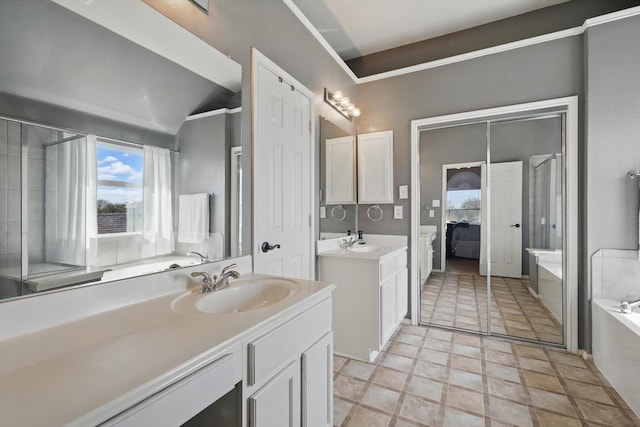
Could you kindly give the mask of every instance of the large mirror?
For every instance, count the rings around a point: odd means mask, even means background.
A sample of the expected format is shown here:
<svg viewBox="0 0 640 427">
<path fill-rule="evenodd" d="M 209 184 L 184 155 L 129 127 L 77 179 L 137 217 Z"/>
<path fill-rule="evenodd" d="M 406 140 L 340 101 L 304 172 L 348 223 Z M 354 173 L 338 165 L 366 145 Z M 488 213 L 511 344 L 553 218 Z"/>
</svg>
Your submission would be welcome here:
<svg viewBox="0 0 640 427">
<path fill-rule="evenodd" d="M 356 192 L 355 159 L 356 159 L 355 137 L 326 118 L 320 116 L 320 239 L 342 236 L 357 233 L 357 215 Z"/>
<path fill-rule="evenodd" d="M 437 125 L 422 129 L 420 135 L 420 282 L 420 323 L 560 345 L 565 345 L 566 299 L 566 265 L 564 261 L 565 165 L 565 111 L 532 111 L 510 117 Z"/>
<path fill-rule="evenodd" d="M 0 298 L 11 298 L 90 283 L 100 283 L 243 254 L 242 241 L 240 102 L 241 71 L 240 66 L 140 1 L 126 6 L 147 15 L 131 21 L 160 24 L 167 40 L 194 37 L 202 50 L 186 64 L 161 52 L 143 47 L 145 25 L 139 25 L 124 37 L 54 2 L 14 2 L 0 2 L 0 36 L 3 57 L 0 63 L 0 231 Z M 212 56 L 229 72 L 217 81 L 204 71 L 212 62 Z M 119 8 L 107 2 L 95 2 L 95 8 Z M 89 10 L 94 10 L 84 2 L 65 2 Z M 163 50 L 170 44 L 160 41 Z"/>
</svg>

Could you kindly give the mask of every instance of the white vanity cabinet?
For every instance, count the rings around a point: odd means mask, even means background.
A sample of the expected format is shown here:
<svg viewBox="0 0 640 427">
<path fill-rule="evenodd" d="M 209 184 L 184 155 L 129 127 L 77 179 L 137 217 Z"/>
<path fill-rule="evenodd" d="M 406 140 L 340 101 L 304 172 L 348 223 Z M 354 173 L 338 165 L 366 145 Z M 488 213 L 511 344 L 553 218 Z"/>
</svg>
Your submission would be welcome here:
<svg viewBox="0 0 640 427">
<path fill-rule="evenodd" d="M 325 143 L 326 159 L 325 171 L 326 197 L 325 203 L 328 205 L 337 204 L 356 204 L 356 176 L 355 172 L 356 164 L 356 155 L 355 138 L 351 136 L 345 137 L 326 139 Z"/>
<path fill-rule="evenodd" d="M 277 327 L 261 333 L 246 344 L 247 354 L 247 381 L 245 392 L 247 399 L 247 427 L 270 427 L 274 426 L 291 427 L 301 426 L 306 427 L 332 426 L 333 373 L 332 369 L 333 361 L 331 323 L 331 299 L 326 299 Z"/>
<path fill-rule="evenodd" d="M 394 195 L 393 188 L 393 131 L 378 132 L 358 135 L 357 140 L 358 189 L 358 202 L 364 204 L 392 204 Z"/>
<path fill-rule="evenodd" d="M 319 277 L 321 281 L 335 284 L 336 288 L 333 294 L 334 349 L 337 354 L 365 361 L 372 362 L 406 315 L 408 303 L 408 283 L 406 246 L 375 256 L 374 252 L 366 255 L 348 253 L 341 255 L 335 252 L 330 257 L 319 253 Z"/>
</svg>

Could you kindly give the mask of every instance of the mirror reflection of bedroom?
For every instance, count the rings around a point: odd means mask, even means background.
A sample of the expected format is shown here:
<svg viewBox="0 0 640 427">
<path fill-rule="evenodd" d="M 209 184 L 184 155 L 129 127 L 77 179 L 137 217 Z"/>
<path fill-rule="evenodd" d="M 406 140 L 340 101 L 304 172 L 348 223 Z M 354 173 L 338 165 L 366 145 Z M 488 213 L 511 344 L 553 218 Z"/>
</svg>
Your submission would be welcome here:
<svg viewBox="0 0 640 427">
<path fill-rule="evenodd" d="M 501 335 L 561 345 L 564 341 L 563 332 L 564 300 L 562 242 L 563 182 L 563 150 L 564 118 L 561 112 L 536 112 L 531 115 L 435 126 L 420 132 L 420 236 L 421 323 L 494 335 Z"/>
</svg>

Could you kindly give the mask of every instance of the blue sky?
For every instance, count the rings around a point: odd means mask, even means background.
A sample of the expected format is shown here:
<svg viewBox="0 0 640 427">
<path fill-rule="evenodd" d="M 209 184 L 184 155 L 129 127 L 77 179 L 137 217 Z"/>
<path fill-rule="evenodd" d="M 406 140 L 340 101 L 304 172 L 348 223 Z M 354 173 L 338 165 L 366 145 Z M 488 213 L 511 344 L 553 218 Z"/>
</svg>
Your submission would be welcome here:
<svg viewBox="0 0 640 427">
<path fill-rule="evenodd" d="M 142 150 L 123 147 L 100 143 L 97 143 L 97 164 L 98 181 L 102 180 L 121 181 L 132 184 L 138 184 L 139 187 L 98 186 L 97 195 L 97 200 L 107 200 L 112 203 L 126 203 L 130 201 L 142 201 L 143 159 L 143 154 Z"/>
<path fill-rule="evenodd" d="M 450 206 L 454 208 L 460 208 L 461 204 L 465 201 L 470 198 L 480 198 L 480 190 L 460 190 L 456 191 L 447 191 L 447 203 L 448 207 Z"/>
</svg>

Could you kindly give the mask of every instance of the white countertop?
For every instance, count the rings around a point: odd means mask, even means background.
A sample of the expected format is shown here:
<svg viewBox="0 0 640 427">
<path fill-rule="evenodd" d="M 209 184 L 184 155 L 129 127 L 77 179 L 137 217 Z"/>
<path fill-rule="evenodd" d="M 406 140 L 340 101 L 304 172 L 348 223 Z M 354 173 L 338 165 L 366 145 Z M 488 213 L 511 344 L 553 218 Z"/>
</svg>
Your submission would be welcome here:
<svg viewBox="0 0 640 427">
<path fill-rule="evenodd" d="M 376 246 L 375 250 L 368 252 L 359 252 L 348 249 L 340 249 L 339 244 L 344 238 L 327 239 L 318 241 L 317 256 L 337 257 L 367 260 L 377 260 L 390 255 L 407 249 L 407 240 L 406 236 L 365 235 L 364 235 L 363 238 L 367 245 Z M 358 247 L 357 243 L 353 246 Z"/>
<path fill-rule="evenodd" d="M 266 322 L 292 315 L 307 300 L 324 298 L 331 286 L 317 282 L 300 280 L 300 291 L 290 299 L 261 309 L 238 314 L 182 314 L 172 310 L 171 303 L 177 297 L 184 294 L 184 290 L 94 315 L 68 323 L 0 341 L 0 426 L 18 426 L 97 425 L 209 363 L 222 351 L 245 338 Z M 254 275 L 242 275 L 245 279 Z"/>
</svg>

